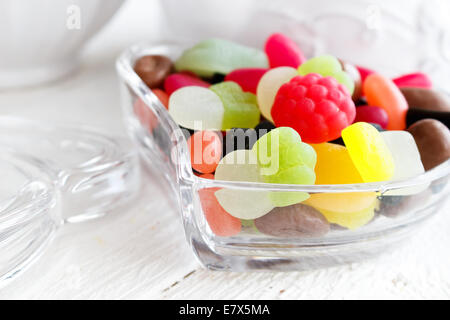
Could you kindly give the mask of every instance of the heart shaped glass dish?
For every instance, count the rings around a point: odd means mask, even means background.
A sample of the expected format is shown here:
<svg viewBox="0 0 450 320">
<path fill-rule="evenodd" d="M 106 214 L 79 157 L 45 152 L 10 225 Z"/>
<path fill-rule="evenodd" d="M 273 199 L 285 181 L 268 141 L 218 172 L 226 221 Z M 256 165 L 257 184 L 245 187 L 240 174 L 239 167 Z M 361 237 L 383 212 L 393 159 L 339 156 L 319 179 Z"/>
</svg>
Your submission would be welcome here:
<svg viewBox="0 0 450 320">
<path fill-rule="evenodd" d="M 241 271 L 252 270 L 298 270 L 311 269 L 360 260 L 384 252 L 406 238 L 429 217 L 438 212 L 450 190 L 448 182 L 450 171 L 450 160 L 419 176 L 404 181 L 338 185 L 294 185 L 223 181 L 200 178 L 193 173 L 185 136 L 158 99 L 133 70 L 134 63 L 143 55 L 160 54 L 175 59 L 182 53 L 184 47 L 176 43 L 157 43 L 148 45 L 136 45 L 125 51 L 117 61 L 117 67 L 122 85 L 123 108 L 126 126 L 130 135 L 137 145 L 146 164 L 155 168 L 165 177 L 173 191 L 173 195 L 178 204 L 187 240 L 201 263 L 209 269 Z M 239 232 L 229 236 L 220 235 L 211 225 L 211 216 L 217 213 L 209 205 L 219 190 L 235 196 L 236 202 L 246 203 L 249 211 L 262 200 L 265 194 L 278 194 L 282 196 L 308 193 L 311 197 L 307 203 L 317 209 L 329 220 L 325 232 L 301 233 L 301 227 L 294 232 L 284 232 L 277 219 L 268 219 L 264 222 L 258 221 L 241 221 Z M 350 222 L 344 217 L 350 217 Z"/>
<path fill-rule="evenodd" d="M 66 223 L 76 223 L 101 217 L 114 211 L 134 198 L 140 186 L 140 166 L 135 152 L 129 143 L 124 140 L 114 139 L 96 130 L 84 127 L 65 125 L 55 126 L 12 117 L 0 117 L 0 200 L 0 287 L 8 283 L 38 258 L 53 238 L 57 230 Z"/>
</svg>

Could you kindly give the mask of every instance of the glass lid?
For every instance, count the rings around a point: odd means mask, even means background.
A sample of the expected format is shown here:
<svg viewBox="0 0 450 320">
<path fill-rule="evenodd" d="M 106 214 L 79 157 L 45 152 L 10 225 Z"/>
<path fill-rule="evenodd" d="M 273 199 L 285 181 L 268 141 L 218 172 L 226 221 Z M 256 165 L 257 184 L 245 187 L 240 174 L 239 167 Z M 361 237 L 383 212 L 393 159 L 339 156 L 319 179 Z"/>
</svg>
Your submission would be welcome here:
<svg viewBox="0 0 450 320">
<path fill-rule="evenodd" d="M 100 217 L 113 212 L 133 199 L 139 189 L 140 183 L 140 173 L 138 157 L 130 144 L 125 140 L 111 137 L 91 128 L 69 125 L 52 125 L 11 117 L 0 117 L 0 287 L 6 284 L 38 257 L 53 237 L 57 229 L 67 223 L 81 222 Z"/>
</svg>

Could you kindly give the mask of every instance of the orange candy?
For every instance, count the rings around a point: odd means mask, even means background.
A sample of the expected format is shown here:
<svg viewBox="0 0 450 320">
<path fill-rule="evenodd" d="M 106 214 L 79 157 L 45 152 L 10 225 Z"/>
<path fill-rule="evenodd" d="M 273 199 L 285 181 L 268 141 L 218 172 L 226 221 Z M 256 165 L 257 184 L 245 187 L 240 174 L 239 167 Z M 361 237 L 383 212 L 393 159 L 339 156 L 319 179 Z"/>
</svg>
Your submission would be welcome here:
<svg viewBox="0 0 450 320">
<path fill-rule="evenodd" d="M 222 152 L 222 142 L 217 133 L 213 131 L 196 131 L 188 140 L 188 148 L 190 151 L 192 168 L 198 172 L 203 173 L 213 173 L 215 170 L 221 158 Z"/>
<path fill-rule="evenodd" d="M 232 236 L 238 234 L 241 230 L 241 223 L 240 219 L 234 217 L 224 210 L 217 200 L 215 193 L 217 191 L 221 188 L 205 188 L 198 191 L 202 208 L 206 219 L 210 228 L 215 235 L 225 237 Z M 210 179 L 214 180 L 214 174 L 195 174 L 198 176 L 205 179 Z"/>
<path fill-rule="evenodd" d="M 169 102 L 169 98 L 168 94 L 164 91 L 160 89 L 152 89 L 152 92 L 157 96 L 160 101 L 165 107 L 167 110 L 168 108 Z"/>
<path fill-rule="evenodd" d="M 321 185 L 336 184 L 348 184 L 363 183 L 363 181 L 352 161 L 346 147 L 337 144 L 329 143 L 325 143 L 321 144 L 313 144 L 311 145 L 317 153 L 317 162 L 315 167 L 316 179 L 315 184 Z"/>
<path fill-rule="evenodd" d="M 156 116 L 146 104 L 139 98 L 135 101 L 135 102 L 133 107 L 135 115 L 139 120 L 141 124 L 145 127 L 151 132 L 158 126 L 158 120 Z"/>
<path fill-rule="evenodd" d="M 201 204 L 204 214 L 209 226 L 213 233 L 218 236 L 227 237 L 232 236 L 238 234 L 241 230 L 241 220 L 232 216 L 222 208 L 217 199 L 214 193 L 221 188 L 207 188 L 199 190 L 199 195 Z"/>
<path fill-rule="evenodd" d="M 389 119 L 387 130 L 404 130 L 406 127 L 406 115 L 408 108 L 408 103 L 398 87 L 397 87 L 393 81 L 379 74 L 373 73 L 366 78 L 363 85 L 363 90 L 366 96 L 368 104 L 372 106 L 377 106 L 382 108 L 387 112 Z"/>
</svg>

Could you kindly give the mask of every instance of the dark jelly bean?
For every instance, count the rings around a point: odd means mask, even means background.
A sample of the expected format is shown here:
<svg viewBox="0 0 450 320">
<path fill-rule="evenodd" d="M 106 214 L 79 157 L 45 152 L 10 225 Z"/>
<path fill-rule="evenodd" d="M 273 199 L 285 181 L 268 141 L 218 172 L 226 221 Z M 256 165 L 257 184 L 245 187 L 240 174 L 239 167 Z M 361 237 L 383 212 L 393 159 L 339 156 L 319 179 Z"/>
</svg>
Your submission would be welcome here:
<svg viewBox="0 0 450 320">
<path fill-rule="evenodd" d="M 160 55 L 149 55 L 140 58 L 135 64 L 134 69 L 138 75 L 146 84 L 150 89 L 161 87 L 166 77 L 172 72 L 173 66 L 172 61 L 167 57 Z"/>
</svg>

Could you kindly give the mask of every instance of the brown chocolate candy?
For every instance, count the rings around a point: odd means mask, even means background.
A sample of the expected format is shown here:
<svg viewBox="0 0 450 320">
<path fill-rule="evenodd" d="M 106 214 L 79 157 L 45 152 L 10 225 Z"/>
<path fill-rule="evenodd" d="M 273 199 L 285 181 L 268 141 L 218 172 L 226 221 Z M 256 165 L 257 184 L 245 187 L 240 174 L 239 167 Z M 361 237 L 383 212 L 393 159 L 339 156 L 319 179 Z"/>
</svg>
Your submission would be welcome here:
<svg viewBox="0 0 450 320">
<path fill-rule="evenodd" d="M 330 226 L 325 217 L 317 210 L 307 205 L 301 204 L 298 204 L 286 207 L 276 208 L 267 214 L 254 220 L 255 226 L 260 232 L 270 236 L 290 238 L 298 238 L 322 236 L 329 232 Z"/>
<path fill-rule="evenodd" d="M 361 77 L 359 72 L 355 66 L 340 59 L 339 60 L 340 64 L 341 63 L 342 68 L 351 78 L 354 81 L 355 87 L 352 97 L 352 100 L 355 102 L 359 101 L 362 96 L 362 82 Z"/>
<path fill-rule="evenodd" d="M 173 65 L 171 60 L 167 57 L 160 55 L 149 55 L 140 58 L 135 64 L 134 69 L 138 75 L 146 84 L 150 88 L 156 88 L 160 87 L 163 83 L 166 77 L 171 73 L 173 69 Z"/>
<path fill-rule="evenodd" d="M 434 111 L 443 111 L 450 112 L 450 98 L 444 94 L 435 90 L 431 89 L 408 87 L 400 88 L 408 103 L 410 108 L 427 110 Z"/>
<path fill-rule="evenodd" d="M 432 119 L 425 119 L 414 123 L 414 124 L 407 129 L 413 136 L 418 147 L 425 170 L 429 170 L 444 162 L 450 158 L 450 130 L 443 124 L 440 121 Z"/>
</svg>

